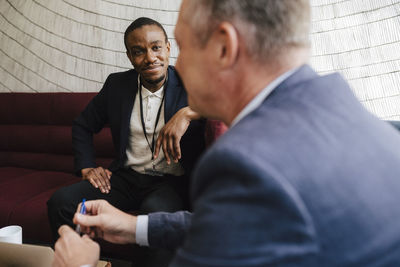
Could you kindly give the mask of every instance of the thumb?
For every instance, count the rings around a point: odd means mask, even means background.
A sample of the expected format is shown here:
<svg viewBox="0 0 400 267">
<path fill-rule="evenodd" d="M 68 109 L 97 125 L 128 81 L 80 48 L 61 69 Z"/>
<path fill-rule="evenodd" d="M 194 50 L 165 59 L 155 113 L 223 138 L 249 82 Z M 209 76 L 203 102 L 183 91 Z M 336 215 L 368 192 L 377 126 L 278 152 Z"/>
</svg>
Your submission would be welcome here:
<svg viewBox="0 0 400 267">
<path fill-rule="evenodd" d="M 89 227 L 95 226 L 99 226 L 100 224 L 100 219 L 98 215 L 86 215 L 78 213 L 75 213 L 74 220 L 75 223 L 78 224 Z"/>
<path fill-rule="evenodd" d="M 73 233 L 75 232 L 70 228 L 70 227 L 66 225 L 62 225 L 58 230 L 59 235 L 62 236 L 67 235 Z"/>
<path fill-rule="evenodd" d="M 87 240 L 91 240 L 89 236 L 86 234 L 85 233 L 82 237 L 82 239 Z"/>
<path fill-rule="evenodd" d="M 82 236 L 82 240 L 85 242 L 90 243 L 94 241 L 86 234 L 85 234 Z"/>
</svg>

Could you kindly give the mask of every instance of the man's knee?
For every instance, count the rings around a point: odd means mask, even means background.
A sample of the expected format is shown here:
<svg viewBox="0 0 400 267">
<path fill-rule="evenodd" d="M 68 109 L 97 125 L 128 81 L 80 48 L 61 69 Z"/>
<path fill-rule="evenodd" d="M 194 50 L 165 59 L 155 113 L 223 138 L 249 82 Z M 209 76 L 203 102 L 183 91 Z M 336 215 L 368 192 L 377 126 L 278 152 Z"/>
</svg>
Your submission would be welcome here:
<svg viewBox="0 0 400 267">
<path fill-rule="evenodd" d="M 65 187 L 64 187 L 62 188 L 61 188 L 54 193 L 53 194 L 47 202 L 48 212 L 52 211 L 64 206 L 70 202 L 71 200 L 71 198 L 67 191 Z"/>
<path fill-rule="evenodd" d="M 152 212 L 163 211 L 168 212 L 172 212 L 184 209 L 184 204 L 182 198 L 173 190 L 169 188 L 164 188 L 166 189 L 159 190 L 151 194 L 144 199 L 140 207 L 140 213 L 146 214 Z"/>
</svg>

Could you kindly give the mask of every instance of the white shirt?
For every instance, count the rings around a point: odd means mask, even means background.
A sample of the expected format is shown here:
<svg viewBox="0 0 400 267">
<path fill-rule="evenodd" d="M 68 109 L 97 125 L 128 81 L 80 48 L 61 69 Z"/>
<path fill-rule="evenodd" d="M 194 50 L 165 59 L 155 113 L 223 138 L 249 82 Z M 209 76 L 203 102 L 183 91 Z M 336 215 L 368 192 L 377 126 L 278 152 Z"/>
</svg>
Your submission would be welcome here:
<svg viewBox="0 0 400 267">
<path fill-rule="evenodd" d="M 230 128 L 231 128 L 235 125 L 242 119 L 248 115 L 262 104 L 262 103 L 269 95 L 273 90 L 294 73 L 298 69 L 296 68 L 291 70 L 290 70 L 280 76 L 274 80 L 270 83 L 249 102 L 235 118 L 232 122 Z M 148 239 L 148 215 L 140 215 L 137 217 L 136 232 L 136 243 L 141 246 L 149 246 Z"/>
<path fill-rule="evenodd" d="M 155 144 L 160 131 L 165 124 L 164 117 L 164 102 L 162 102 L 164 91 L 164 86 L 155 92 L 153 93 L 144 87 L 142 86 L 141 90 L 143 109 L 143 119 L 147 136 L 147 140 L 144 135 L 141 119 L 140 110 L 140 95 L 138 89 L 133 107 L 130 122 L 130 128 L 128 145 L 126 150 L 127 158 L 126 166 L 131 168 L 140 173 L 146 174 L 146 170 L 151 170 L 153 166 L 152 153 L 147 141 L 151 144 L 158 111 L 161 105 L 161 109 L 158 124 L 157 122 L 156 132 L 154 138 L 154 142 Z M 156 171 L 166 174 L 171 174 L 176 176 L 180 176 L 184 174 L 184 170 L 178 161 L 178 163 L 172 162 L 168 165 L 165 159 L 164 154 L 162 149 L 160 149 L 159 156 L 154 161 Z"/>
</svg>

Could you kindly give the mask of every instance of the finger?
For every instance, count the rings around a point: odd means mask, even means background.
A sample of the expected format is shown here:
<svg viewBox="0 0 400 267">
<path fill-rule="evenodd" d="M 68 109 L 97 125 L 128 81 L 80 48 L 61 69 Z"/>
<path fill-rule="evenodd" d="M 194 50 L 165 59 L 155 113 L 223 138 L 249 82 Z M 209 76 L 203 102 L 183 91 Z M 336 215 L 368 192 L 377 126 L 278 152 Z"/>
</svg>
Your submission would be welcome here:
<svg viewBox="0 0 400 267">
<path fill-rule="evenodd" d="M 100 167 L 95 169 L 96 176 L 95 180 L 98 186 L 102 193 L 106 193 L 106 190 L 107 186 L 105 182 L 104 183 L 105 178 L 103 176 L 103 169 Z M 109 179 L 107 178 L 106 178 L 107 180 Z"/>
<path fill-rule="evenodd" d="M 103 188 L 105 191 L 105 193 L 108 193 L 110 188 L 110 183 L 109 178 L 105 170 L 104 169 L 100 169 L 102 170 L 99 170 L 99 172 L 101 176 L 101 181 Z"/>
<path fill-rule="evenodd" d="M 168 150 L 167 144 L 167 140 L 165 140 L 169 138 L 164 138 L 162 143 L 162 147 L 163 149 L 164 155 L 166 159 L 167 164 L 170 164 L 170 156 Z"/>
<path fill-rule="evenodd" d="M 97 178 L 97 182 L 99 185 L 99 189 L 100 189 L 102 193 L 106 193 L 108 189 L 108 188 L 106 184 L 105 179 L 105 178 L 101 176 Z M 106 179 L 108 180 L 107 177 Z"/>
<path fill-rule="evenodd" d="M 80 225 L 80 227 L 81 233 L 89 235 L 91 230 L 91 228 L 89 227 L 85 227 L 87 226 Z"/>
<path fill-rule="evenodd" d="M 58 232 L 60 236 L 60 237 L 64 238 L 69 236 L 75 234 L 77 235 L 75 231 L 73 231 L 70 227 L 66 225 L 62 225 L 58 230 Z"/>
<path fill-rule="evenodd" d="M 77 213 L 74 216 L 74 221 L 78 224 L 79 224 L 83 227 L 100 227 L 101 224 L 100 219 L 98 215 L 88 215 Z"/>
<path fill-rule="evenodd" d="M 108 179 L 111 179 L 112 173 L 110 170 L 106 169 L 105 170 L 106 174 L 107 172 Z"/>
<path fill-rule="evenodd" d="M 175 154 L 176 152 L 176 161 L 179 161 L 177 160 L 181 159 L 180 141 L 180 138 L 175 138 L 174 141 L 174 145 L 173 143 Z"/>
<path fill-rule="evenodd" d="M 98 190 L 103 191 L 102 188 L 102 186 L 98 178 L 92 178 L 89 180 L 94 187 L 100 189 Z"/>
<path fill-rule="evenodd" d="M 163 138 L 164 132 L 161 130 L 156 141 L 155 149 L 154 154 L 154 159 L 156 159 L 158 157 L 159 153 Z"/>
<path fill-rule="evenodd" d="M 94 230 L 92 228 L 89 233 L 88 232 L 89 237 L 93 239 L 96 238 L 96 234 Z"/>
<path fill-rule="evenodd" d="M 110 184 L 109 177 L 105 169 L 101 169 L 100 172 L 102 178 L 102 182 L 107 192 L 107 194 L 110 188 Z"/>
<path fill-rule="evenodd" d="M 101 189 L 102 193 L 109 193 L 109 184 L 108 186 L 109 181 L 108 178 L 106 178 L 102 176 L 99 180 L 101 184 Z"/>
<path fill-rule="evenodd" d="M 174 148 L 174 138 L 175 140 L 174 136 L 171 136 L 168 140 L 168 150 L 171 155 L 171 156 L 175 163 L 176 161 L 177 163 L 176 154 Z"/>
<path fill-rule="evenodd" d="M 88 180 L 92 185 L 93 187 L 98 188 L 98 186 L 94 179 L 93 178 L 89 178 Z"/>
<path fill-rule="evenodd" d="M 91 215 L 97 215 L 98 213 L 98 208 L 100 200 L 89 200 L 85 202 L 86 213 L 84 214 Z M 76 211 L 75 214 L 79 214 L 80 212 L 82 203 L 79 203 Z M 73 223 L 76 224 L 80 224 L 76 219 L 74 215 L 73 219 Z M 82 229 L 81 230 L 82 232 Z"/>
<path fill-rule="evenodd" d="M 93 240 L 86 234 L 85 233 L 82 237 L 82 240 L 86 242 L 93 242 Z"/>
<path fill-rule="evenodd" d="M 97 182 L 97 176 L 96 169 L 94 169 L 89 173 L 88 178 L 88 179 L 95 188 L 99 188 L 100 185 Z"/>
<path fill-rule="evenodd" d="M 82 233 L 88 236 L 93 239 L 94 237 L 95 239 L 95 235 L 94 231 L 95 227 L 89 227 L 81 225 L 81 233 Z"/>
<path fill-rule="evenodd" d="M 87 200 L 89 201 L 85 201 L 86 213 L 87 214 L 93 215 L 97 215 L 98 214 L 100 209 L 101 209 L 101 206 L 103 206 L 103 202 L 107 203 L 107 201 L 103 200 Z M 78 209 L 76 213 L 79 213 L 80 209 Z"/>
<path fill-rule="evenodd" d="M 98 188 L 103 194 L 104 189 L 103 191 L 103 185 L 101 183 L 99 178 L 97 177 L 92 180 L 96 183 L 96 188 Z"/>
</svg>

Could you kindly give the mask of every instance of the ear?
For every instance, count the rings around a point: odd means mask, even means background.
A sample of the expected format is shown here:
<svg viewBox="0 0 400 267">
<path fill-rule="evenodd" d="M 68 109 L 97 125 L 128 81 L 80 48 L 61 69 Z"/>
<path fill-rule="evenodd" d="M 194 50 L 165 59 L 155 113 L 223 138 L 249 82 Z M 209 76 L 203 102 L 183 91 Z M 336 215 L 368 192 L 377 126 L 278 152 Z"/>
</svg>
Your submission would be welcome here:
<svg viewBox="0 0 400 267">
<path fill-rule="evenodd" d="M 168 57 L 170 56 L 170 49 L 171 45 L 169 41 L 167 41 L 166 46 Z"/>
<path fill-rule="evenodd" d="M 168 51 L 169 54 L 170 51 L 170 47 L 171 45 L 169 41 L 166 43 L 166 47 Z"/>
<path fill-rule="evenodd" d="M 231 23 L 227 22 L 222 22 L 213 33 L 211 37 L 212 41 L 214 56 L 217 61 L 216 63 L 222 68 L 229 68 L 237 61 L 239 54 L 239 37 L 235 27 Z"/>
</svg>

